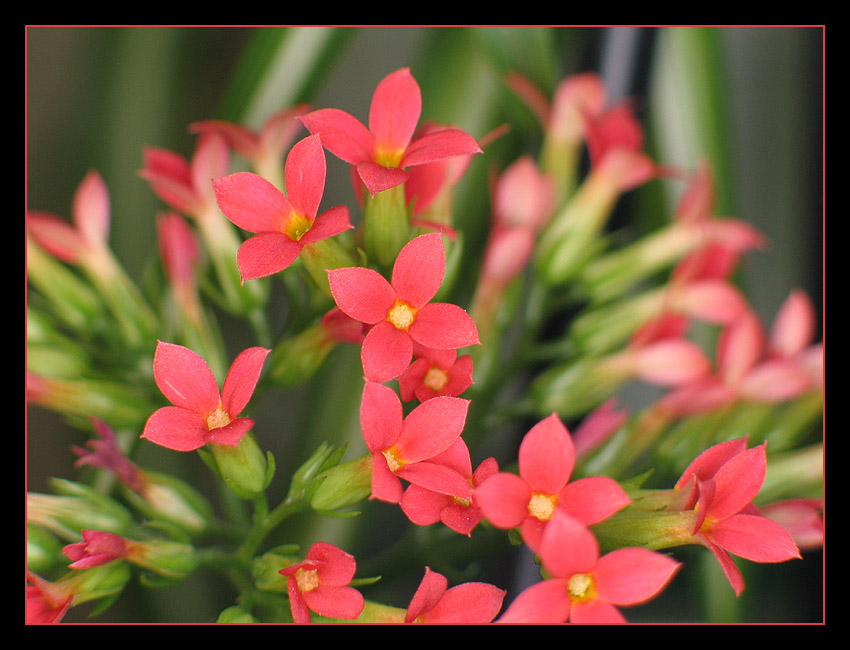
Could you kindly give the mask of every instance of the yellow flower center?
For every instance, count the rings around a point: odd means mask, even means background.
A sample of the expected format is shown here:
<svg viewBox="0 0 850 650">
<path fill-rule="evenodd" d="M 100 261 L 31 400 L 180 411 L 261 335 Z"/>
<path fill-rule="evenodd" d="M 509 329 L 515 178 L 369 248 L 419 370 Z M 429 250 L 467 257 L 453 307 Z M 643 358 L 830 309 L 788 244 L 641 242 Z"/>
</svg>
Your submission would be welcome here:
<svg viewBox="0 0 850 650">
<path fill-rule="evenodd" d="M 209 413 L 206 417 L 206 423 L 209 430 L 225 427 L 232 421 L 227 411 L 220 405 L 215 410 Z"/>
<path fill-rule="evenodd" d="M 534 494 L 528 504 L 528 511 L 531 516 L 536 518 L 541 521 L 548 521 L 552 516 L 555 510 L 557 503 L 557 497 L 554 495 Z"/>
<path fill-rule="evenodd" d="M 423 380 L 423 384 L 435 392 L 440 392 L 444 387 L 448 381 L 449 378 L 447 373 L 442 369 L 435 367 L 431 367 L 427 372 Z"/>
<path fill-rule="evenodd" d="M 387 314 L 387 320 L 398 329 L 405 331 L 412 325 L 415 320 L 417 310 L 406 303 L 397 299 L 395 304 L 390 308 Z"/>
<path fill-rule="evenodd" d="M 288 216 L 284 229 L 284 234 L 294 241 L 298 241 L 312 228 L 312 221 L 304 215 L 293 212 Z"/>
<path fill-rule="evenodd" d="M 317 570 L 312 570 L 298 569 L 295 573 L 295 577 L 298 588 L 302 593 L 310 591 L 318 587 L 320 583 Z"/>
<path fill-rule="evenodd" d="M 395 472 L 406 464 L 403 458 L 400 457 L 396 449 L 393 447 L 382 452 L 384 457 L 391 472 Z"/>
<path fill-rule="evenodd" d="M 385 167 L 397 168 L 400 164 L 404 153 L 403 149 L 387 150 L 381 149 L 379 148 L 376 153 L 375 162 Z"/>
<path fill-rule="evenodd" d="M 568 579 L 568 591 L 571 599 L 575 602 L 585 602 L 595 598 L 595 587 L 593 579 L 590 574 L 575 574 Z"/>
</svg>

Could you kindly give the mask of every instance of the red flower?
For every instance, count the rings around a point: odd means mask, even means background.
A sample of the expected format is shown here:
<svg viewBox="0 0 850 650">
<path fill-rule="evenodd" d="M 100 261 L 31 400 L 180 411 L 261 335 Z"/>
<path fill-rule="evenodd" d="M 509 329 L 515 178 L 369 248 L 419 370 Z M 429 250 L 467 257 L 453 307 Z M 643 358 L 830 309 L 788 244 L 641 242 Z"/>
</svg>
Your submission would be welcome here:
<svg viewBox="0 0 850 650">
<path fill-rule="evenodd" d="M 173 406 L 163 407 L 152 414 L 145 425 L 142 438 L 177 451 L 192 451 L 208 443 L 236 446 L 244 435 L 253 427 L 253 419 L 238 417 L 249 401 L 258 381 L 264 360 L 270 351 L 259 347 L 252 347 L 239 354 L 230 367 L 220 393 L 212 372 L 204 360 L 188 348 L 159 341 L 155 353 L 153 367 L 156 384 Z"/>
<path fill-rule="evenodd" d="M 287 196 L 263 177 L 249 172 L 240 172 L 212 181 L 219 209 L 236 225 L 255 234 L 240 246 L 237 256 L 237 261 L 243 281 L 266 276 L 281 271 L 293 263 L 304 247 L 352 228 L 347 207 L 337 206 L 317 216 L 324 189 L 326 172 L 325 158 L 318 136 L 309 136 L 294 146 L 287 157 L 284 173 Z"/>
<path fill-rule="evenodd" d="M 402 403 L 392 389 L 382 384 L 367 382 L 364 388 L 360 411 L 361 426 L 366 444 L 373 457 L 372 470 L 372 498 L 398 504 L 402 496 L 402 486 L 400 478 L 433 491 L 469 500 L 471 496 L 471 487 L 465 477 L 450 467 L 433 461 L 434 457 L 451 447 L 459 437 L 464 426 L 469 402 L 460 398 L 438 397 L 421 404 L 404 417 Z"/>
<path fill-rule="evenodd" d="M 364 602 L 362 594 L 349 585 L 356 571 L 356 563 L 354 557 L 330 543 L 319 542 L 312 545 L 304 561 L 278 571 L 288 578 L 288 592 L 293 618 L 296 623 L 311 623 L 310 611 L 325 617 L 341 619 L 356 619 L 363 610 Z"/>
<path fill-rule="evenodd" d="M 570 516 L 557 512 L 548 526 L 540 544 L 539 553 L 543 566 L 551 577 L 531 586 L 518 595 L 498 622 L 550 624 L 567 622 L 604 624 L 627 622 L 618 608 L 642 603 L 656 596 L 669 582 L 681 565 L 667 556 L 647 549 L 632 547 L 619 549 L 600 557 L 598 543 L 590 530 Z"/>
<path fill-rule="evenodd" d="M 69 584 L 52 583 L 27 570 L 26 577 L 28 583 L 25 588 L 25 623 L 30 624 L 42 624 L 59 623 L 72 605 L 74 597 L 73 591 Z"/>
<path fill-rule="evenodd" d="M 410 401 L 415 397 L 421 402 L 440 395 L 458 396 L 471 386 L 473 365 L 470 355 L 458 357 L 456 350 L 434 350 L 414 345 L 414 355 L 416 359 L 398 378 L 401 397 L 403 401 Z"/>
<path fill-rule="evenodd" d="M 570 515 L 586 525 L 598 523 L 632 502 L 615 480 L 605 477 L 589 477 L 569 482 L 575 461 L 575 453 L 569 433 L 555 413 L 535 425 L 524 437 L 519 450 L 519 475 L 500 473 L 489 478 L 476 488 L 475 497 L 486 518 L 496 527 L 506 529 L 519 527 L 524 541 L 533 550 L 538 550 L 545 530 L 555 513 L 560 511 Z"/>
<path fill-rule="evenodd" d="M 752 503 L 762 486 L 766 469 L 766 443 L 746 451 L 746 438 L 718 444 L 698 456 L 685 471 L 676 485 L 676 489 L 683 490 L 687 501 L 697 497 L 695 508 L 698 515 L 693 531 L 695 541 L 707 547 L 715 554 L 726 576 L 738 596 L 744 590 L 744 580 L 729 554 L 733 554 L 755 562 L 780 562 L 800 557 L 799 550 L 788 532 L 778 523 L 759 514 Z"/>
<path fill-rule="evenodd" d="M 478 582 L 464 583 L 448 589 L 448 581 L 444 576 L 426 567 L 425 574 L 407 609 L 404 623 L 463 624 L 478 624 L 491 623 L 501 608 L 505 592 L 489 584 Z"/>
<path fill-rule="evenodd" d="M 480 153 L 480 148 L 473 138 L 461 130 L 449 128 L 427 133 L 411 141 L 421 113 L 421 98 L 419 86 L 406 67 L 390 74 L 379 83 L 372 98 L 368 128 L 349 113 L 333 108 L 314 111 L 299 118 L 311 134 L 321 134 L 323 144 L 329 151 L 354 167 L 359 177 L 373 195 L 404 183 L 408 176 L 403 167 L 426 164 L 456 156 Z"/>
<path fill-rule="evenodd" d="M 125 538 L 110 532 L 93 530 L 81 530 L 83 541 L 66 545 L 63 549 L 64 554 L 73 561 L 68 567 L 75 569 L 84 569 L 99 566 L 126 557 L 130 549 L 130 545 Z"/>
<path fill-rule="evenodd" d="M 440 234 L 430 233 L 412 239 L 400 252 L 393 267 L 391 283 L 375 270 L 363 267 L 352 267 L 328 270 L 330 289 L 337 306 L 346 314 L 356 320 L 373 325 L 363 341 L 361 355 L 366 380 L 380 382 L 398 377 L 412 361 L 414 342 L 427 348 L 449 350 L 479 343 L 477 330 L 470 316 L 459 306 L 446 303 L 429 303 L 440 287 L 445 269 L 445 254 Z"/>
<path fill-rule="evenodd" d="M 488 478 L 498 473 L 498 464 L 494 458 L 485 459 L 473 473 L 472 465 L 468 449 L 462 438 L 458 438 L 450 448 L 432 458 L 430 462 L 447 466 L 465 478 L 472 487 L 472 497 L 468 499 L 434 491 L 415 484 L 411 485 L 404 491 L 399 504 L 402 510 L 414 524 L 426 526 L 441 521 L 448 527 L 454 531 L 468 536 L 483 518 L 483 512 L 477 505 L 475 499 L 475 488 Z"/>
</svg>

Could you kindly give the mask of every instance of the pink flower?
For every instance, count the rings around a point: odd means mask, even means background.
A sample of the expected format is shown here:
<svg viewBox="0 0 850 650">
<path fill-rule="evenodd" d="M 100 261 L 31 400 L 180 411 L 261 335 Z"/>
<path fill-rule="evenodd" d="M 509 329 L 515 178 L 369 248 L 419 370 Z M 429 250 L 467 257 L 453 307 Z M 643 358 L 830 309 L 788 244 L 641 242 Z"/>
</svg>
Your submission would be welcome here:
<svg viewBox="0 0 850 650">
<path fill-rule="evenodd" d="M 26 575 L 27 584 L 25 588 L 25 623 L 30 624 L 46 624 L 59 623 L 73 603 L 74 594 L 70 584 L 52 583 L 27 570 Z"/>
<path fill-rule="evenodd" d="M 460 398 L 448 397 L 436 397 L 421 404 L 404 417 L 402 403 L 392 389 L 382 384 L 367 382 L 364 388 L 360 411 L 361 427 L 367 447 L 372 455 L 372 498 L 398 504 L 402 496 L 401 479 L 439 493 L 455 496 L 462 499 L 471 499 L 471 487 L 466 478 L 450 467 L 433 461 L 434 457 L 451 447 L 459 437 L 464 426 L 469 402 Z"/>
<path fill-rule="evenodd" d="M 401 399 L 408 402 L 415 397 L 421 402 L 440 395 L 457 397 L 473 384 L 472 375 L 473 367 L 472 358 L 468 355 L 458 356 L 456 350 L 433 350 L 414 344 L 414 355 L 417 359 L 398 377 Z"/>
<path fill-rule="evenodd" d="M 503 590 L 489 584 L 478 582 L 464 583 L 448 589 L 448 580 L 441 574 L 426 567 L 424 576 L 408 607 L 404 623 L 463 624 L 483 624 L 490 623 L 500 611 L 505 594 Z"/>
<path fill-rule="evenodd" d="M 321 135 L 323 145 L 342 160 L 354 166 L 358 176 L 373 195 L 404 183 L 408 176 L 403 168 L 481 152 L 480 148 L 472 137 L 458 129 L 444 129 L 427 133 L 412 141 L 421 112 L 421 98 L 419 86 L 406 67 L 390 74 L 379 83 L 372 98 L 368 128 L 353 116 L 339 109 L 322 109 L 306 114 L 300 118 L 310 133 Z"/>
<path fill-rule="evenodd" d="M 694 541 L 710 549 L 718 560 L 727 578 L 738 596 L 744 590 L 744 580 L 731 557 L 730 553 L 755 562 L 780 562 L 800 557 L 799 550 L 788 532 L 778 523 L 760 515 L 752 503 L 762 486 L 766 469 L 766 443 L 746 451 L 746 439 L 737 439 L 716 445 L 699 455 L 684 472 L 675 486 L 676 490 L 682 490 L 686 502 L 697 499 L 695 509 L 698 516 L 693 529 Z"/>
<path fill-rule="evenodd" d="M 824 539 L 823 499 L 815 498 L 797 498 L 775 502 L 759 508 L 762 515 L 780 524 L 788 531 L 798 548 L 805 551 L 818 549 L 822 548 Z"/>
<path fill-rule="evenodd" d="M 564 512 L 586 525 L 598 523 L 632 502 L 615 480 L 605 477 L 589 477 L 569 482 L 575 462 L 574 448 L 569 433 L 557 415 L 553 414 L 535 425 L 524 437 L 519 450 L 519 475 L 500 473 L 489 478 L 475 489 L 475 499 L 488 521 L 498 528 L 509 529 L 519 527 L 524 542 L 535 551 L 539 548 L 545 529 L 557 511 Z"/>
<path fill-rule="evenodd" d="M 71 264 L 84 264 L 93 262 L 91 257 L 103 255 L 108 246 L 111 215 L 110 200 L 106 186 L 98 171 L 89 171 L 76 190 L 73 198 L 71 210 L 73 225 L 53 214 L 36 211 L 27 212 L 26 229 L 39 245 L 56 258 Z"/>
<path fill-rule="evenodd" d="M 289 599 L 294 622 L 302 624 L 311 622 L 310 610 L 323 617 L 352 620 L 358 618 L 365 604 L 361 593 L 349 585 L 356 572 L 356 563 L 353 556 L 331 544 L 323 542 L 319 542 L 312 545 L 307 554 L 304 561 L 280 570 L 280 574 L 287 576 Z"/>
<path fill-rule="evenodd" d="M 238 355 L 228 371 L 221 392 L 209 367 L 197 354 L 185 347 L 159 341 L 153 362 L 154 378 L 159 388 L 172 405 L 161 408 L 152 414 L 146 423 L 141 437 L 155 443 L 177 451 L 192 451 L 209 443 L 236 446 L 244 435 L 253 427 L 254 420 L 238 417 L 249 401 L 258 381 L 264 360 L 270 351 L 259 347 L 249 348 Z"/>
<path fill-rule="evenodd" d="M 131 549 L 131 544 L 123 537 L 109 532 L 93 530 L 81 530 L 83 541 L 66 545 L 63 549 L 63 553 L 73 561 L 68 567 L 75 569 L 84 569 L 99 566 L 126 557 Z"/>
<path fill-rule="evenodd" d="M 458 438 L 447 450 L 433 457 L 430 462 L 448 467 L 464 477 L 472 488 L 471 498 L 467 499 L 444 493 L 434 491 L 422 486 L 413 484 L 406 488 L 399 503 L 402 510 L 413 523 L 424 526 L 431 525 L 440 521 L 454 531 L 468 536 L 483 518 L 483 511 L 476 505 L 475 490 L 484 480 L 498 473 L 498 464 L 494 458 L 486 458 L 473 473 L 469 450 L 462 438 Z"/>
<path fill-rule="evenodd" d="M 196 133 L 215 133 L 220 135 L 235 152 L 251 163 L 259 170 L 270 170 L 275 166 L 279 165 L 284 153 L 293 140 L 301 125 L 297 118 L 307 112 L 310 108 L 305 104 L 300 104 L 274 113 L 255 131 L 242 125 L 220 120 L 206 120 L 190 124 L 189 131 Z"/>
<path fill-rule="evenodd" d="M 328 270 L 330 289 L 337 306 L 346 314 L 356 320 L 373 325 L 363 341 L 361 355 L 366 380 L 381 382 L 398 377 L 412 361 L 414 343 L 437 350 L 449 350 L 479 343 L 477 330 L 470 316 L 460 307 L 452 304 L 430 302 L 440 288 L 445 270 L 445 254 L 440 234 L 430 233 L 415 238 L 406 244 L 399 253 L 394 265 L 391 283 L 376 271 L 362 266 Z"/>
<path fill-rule="evenodd" d="M 168 205 L 187 216 L 203 219 L 216 204 L 210 180 L 226 175 L 229 164 L 229 153 L 225 140 L 217 134 L 202 134 L 198 140 L 194 154 L 190 162 L 176 153 L 160 148 L 148 147 L 143 151 L 144 167 L 139 173 L 142 178 L 148 181 L 154 193 Z"/>
<path fill-rule="evenodd" d="M 665 555 L 642 548 L 621 548 L 600 557 L 598 543 L 590 530 L 570 516 L 557 512 L 544 533 L 539 550 L 542 565 L 551 577 L 527 588 L 514 600 L 497 622 L 515 623 L 555 624 L 563 622 L 605 624 L 626 622 L 618 607 L 638 605 L 654 597 L 663 590 L 679 569 L 680 564 Z"/>
<path fill-rule="evenodd" d="M 213 181 L 216 200 L 221 210 L 236 226 L 257 234 L 241 244 L 237 256 L 237 261 L 243 281 L 266 276 L 281 271 L 293 263 L 306 245 L 312 244 L 352 228 L 346 206 L 336 206 L 318 216 L 318 211 L 324 190 L 326 171 L 325 158 L 318 136 L 309 136 L 293 146 L 286 160 L 285 171 L 286 195 L 261 176 L 248 172 L 239 172 Z"/>
<path fill-rule="evenodd" d="M 96 418 L 91 418 L 96 432 L 99 436 L 99 440 L 90 440 L 85 445 L 88 449 L 80 447 L 72 447 L 72 451 L 80 458 L 75 462 L 75 467 L 90 465 L 111 471 L 121 483 L 133 491 L 140 494 L 144 488 L 145 482 L 143 473 L 124 453 L 119 446 L 113 430 L 104 422 Z"/>
</svg>

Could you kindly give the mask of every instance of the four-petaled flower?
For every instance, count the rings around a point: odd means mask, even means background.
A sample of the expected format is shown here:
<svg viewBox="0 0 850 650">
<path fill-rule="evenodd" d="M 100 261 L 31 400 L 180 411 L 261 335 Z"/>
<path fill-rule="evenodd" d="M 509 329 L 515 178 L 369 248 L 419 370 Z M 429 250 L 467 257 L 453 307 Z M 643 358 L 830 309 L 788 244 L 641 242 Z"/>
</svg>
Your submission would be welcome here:
<svg viewBox="0 0 850 650">
<path fill-rule="evenodd" d="M 363 436 L 372 457 L 372 498 L 398 504 L 403 490 L 400 478 L 433 491 L 467 500 L 471 499 L 471 486 L 465 477 L 448 466 L 434 462 L 433 458 L 453 445 L 460 435 L 464 426 L 469 402 L 460 398 L 442 396 L 431 399 L 418 406 L 405 417 L 401 401 L 392 389 L 382 384 L 366 382 L 361 400 L 360 417 Z"/>
<path fill-rule="evenodd" d="M 543 566 L 550 577 L 529 587 L 517 596 L 497 622 L 513 623 L 555 624 L 564 622 L 602 624 L 627 622 L 618 607 L 640 604 L 654 597 L 668 584 L 680 567 L 679 563 L 667 556 L 650 550 L 634 547 L 620 548 L 601 557 L 598 543 L 592 532 L 577 520 L 561 512 L 556 512 L 542 537 L 539 553 Z"/>
<path fill-rule="evenodd" d="M 739 596 L 745 587 L 743 578 L 729 554 L 733 554 L 755 562 L 781 562 L 801 556 L 790 534 L 778 523 L 761 515 L 752 503 L 762 486 L 766 469 L 766 443 L 747 450 L 745 438 L 718 444 L 698 456 L 685 471 L 675 486 L 689 502 L 696 499 L 695 510 L 698 516 L 693 529 L 694 541 L 709 548 L 717 558 L 730 584 Z"/>
<path fill-rule="evenodd" d="M 586 477 L 569 483 L 575 462 L 575 453 L 569 432 L 555 413 L 531 427 L 518 448 L 519 475 L 501 472 L 485 480 L 475 491 L 476 503 L 482 510 L 486 519 L 498 528 L 509 529 L 519 527 L 524 542 L 533 550 L 538 551 L 545 530 L 555 513 L 559 511 L 569 514 L 585 525 L 597 524 L 632 502 L 616 481 L 607 477 Z"/>
<path fill-rule="evenodd" d="M 161 408 L 152 414 L 145 425 L 142 438 L 177 451 L 191 451 L 210 443 L 235 446 L 253 426 L 254 422 L 251 418 L 238 417 L 250 400 L 260 375 L 264 361 L 270 350 L 259 347 L 248 348 L 238 355 L 230 367 L 220 392 L 213 374 L 206 362 L 194 352 L 185 347 L 159 341 L 153 361 L 154 378 L 159 388 L 172 405 Z"/>
<path fill-rule="evenodd" d="M 408 607 L 405 618 L 405 623 L 458 624 L 479 624 L 490 623 L 500 610 L 506 592 L 490 584 L 478 582 L 468 582 L 449 588 L 447 579 L 441 574 L 426 567 L 424 576 Z"/>
<path fill-rule="evenodd" d="M 458 438 L 452 446 L 444 452 L 432 458 L 430 462 L 445 465 L 467 479 L 472 489 L 472 495 L 470 499 L 433 491 L 419 485 L 412 484 L 406 488 L 399 503 L 402 510 L 414 524 L 426 526 L 441 521 L 448 527 L 456 532 L 469 536 L 471 532 L 483 518 L 483 511 L 475 504 L 475 488 L 488 478 L 498 473 L 498 464 L 494 457 L 487 458 L 473 471 L 468 448 L 462 438 Z"/>
<path fill-rule="evenodd" d="M 410 402 L 414 397 L 421 402 L 440 395 L 458 396 L 473 384 L 472 375 L 473 367 L 472 358 L 468 355 L 457 356 L 457 350 L 433 350 L 414 344 L 415 361 L 407 367 L 398 379 L 401 399 Z"/>
<path fill-rule="evenodd" d="M 310 136 L 295 144 L 287 156 L 284 172 L 286 196 L 265 178 L 250 172 L 240 172 L 213 180 L 213 186 L 218 206 L 228 219 L 240 228 L 257 234 L 246 241 L 239 248 L 237 259 L 242 281 L 259 278 L 281 271 L 292 264 L 305 246 L 338 234 L 353 227 L 346 206 L 337 206 L 318 215 L 319 206 L 324 192 L 326 169 L 324 153 L 318 136 Z"/>
<path fill-rule="evenodd" d="M 474 322 L 467 312 L 457 305 L 430 302 L 440 288 L 445 270 L 445 253 L 440 234 L 430 233 L 416 237 L 403 247 L 396 259 L 390 283 L 379 272 L 363 267 L 351 267 L 328 270 L 330 289 L 337 306 L 345 313 L 356 320 L 373 325 L 363 341 L 361 352 L 364 373 L 368 381 L 383 382 L 399 376 L 409 365 L 413 356 L 414 342 L 426 347 L 441 350 L 455 349 L 479 343 L 478 333 Z"/>
<path fill-rule="evenodd" d="M 323 542 L 319 542 L 312 545 L 303 561 L 280 570 L 279 573 L 287 577 L 289 599 L 294 623 L 311 623 L 310 611 L 325 617 L 350 620 L 357 619 L 364 607 L 364 599 L 361 593 L 349 585 L 356 572 L 356 562 L 353 556 L 331 544 Z"/>
<path fill-rule="evenodd" d="M 449 128 L 428 132 L 413 140 L 413 136 L 421 113 L 421 96 L 419 86 L 406 67 L 388 75 L 377 86 L 371 102 L 368 127 L 347 112 L 333 108 L 316 110 L 299 118 L 311 134 L 321 134 L 323 146 L 339 158 L 353 166 L 365 186 L 373 195 L 404 183 L 409 176 L 404 168 L 438 161 L 457 156 L 482 153 L 474 138 L 459 129 Z"/>
</svg>

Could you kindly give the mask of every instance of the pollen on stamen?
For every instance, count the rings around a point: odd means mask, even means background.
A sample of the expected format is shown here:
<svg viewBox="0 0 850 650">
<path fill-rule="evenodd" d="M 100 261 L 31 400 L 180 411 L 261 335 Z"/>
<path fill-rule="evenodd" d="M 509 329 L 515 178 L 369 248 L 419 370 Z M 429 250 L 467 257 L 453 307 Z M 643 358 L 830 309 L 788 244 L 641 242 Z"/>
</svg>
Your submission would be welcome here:
<svg viewBox="0 0 850 650">
<path fill-rule="evenodd" d="M 209 413 L 206 417 L 206 422 L 208 429 L 213 430 L 211 429 L 221 428 L 231 423 L 231 419 L 228 413 L 220 404 L 217 409 Z"/>
<path fill-rule="evenodd" d="M 436 367 L 430 367 L 423 380 L 425 386 L 438 393 L 443 389 L 448 381 L 448 374 L 443 369 Z"/>
<path fill-rule="evenodd" d="M 299 591 L 304 592 L 308 592 L 318 587 L 319 585 L 318 570 L 312 570 L 298 569 L 295 573 L 295 578 Z"/>
<path fill-rule="evenodd" d="M 413 323 L 415 319 L 416 310 L 406 303 L 397 300 L 395 304 L 389 309 L 387 316 L 387 320 L 398 329 L 406 331 Z"/>
<path fill-rule="evenodd" d="M 383 451 L 383 455 L 391 472 L 395 472 L 406 464 L 396 453 L 395 450 L 391 448 Z"/>
<path fill-rule="evenodd" d="M 594 582 L 592 576 L 588 574 L 575 574 L 569 578 L 567 585 L 570 596 L 574 601 L 585 601 L 594 598 Z"/>
<path fill-rule="evenodd" d="M 531 516 L 536 518 L 541 521 L 548 521 L 554 513 L 556 505 L 556 496 L 552 495 L 538 494 L 533 495 L 528 504 L 528 511 Z"/>
</svg>

